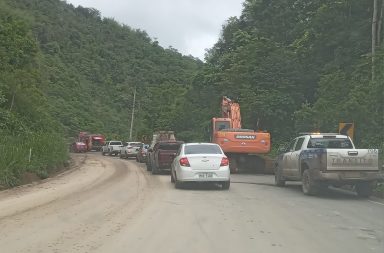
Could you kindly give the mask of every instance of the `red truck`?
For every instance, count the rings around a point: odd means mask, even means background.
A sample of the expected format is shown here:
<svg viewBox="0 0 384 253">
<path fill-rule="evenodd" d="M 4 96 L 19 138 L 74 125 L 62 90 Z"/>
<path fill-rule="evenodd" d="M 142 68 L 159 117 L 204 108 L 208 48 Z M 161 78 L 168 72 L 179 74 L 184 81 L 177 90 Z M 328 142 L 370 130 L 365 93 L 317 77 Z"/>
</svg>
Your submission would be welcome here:
<svg viewBox="0 0 384 253">
<path fill-rule="evenodd" d="M 80 132 L 78 138 L 79 141 L 85 143 L 87 147 L 87 151 L 91 151 L 93 150 L 97 151 L 101 151 L 103 145 L 105 145 L 105 139 L 104 135 L 98 134 L 91 134 L 87 132 Z"/>
<path fill-rule="evenodd" d="M 153 148 L 149 148 L 147 156 L 146 166 L 147 164 L 147 170 L 152 172 L 152 174 L 157 174 L 164 170 L 170 171 L 173 160 L 178 150 L 183 142 L 179 141 L 169 140 L 171 141 L 160 141 L 155 144 Z"/>
</svg>

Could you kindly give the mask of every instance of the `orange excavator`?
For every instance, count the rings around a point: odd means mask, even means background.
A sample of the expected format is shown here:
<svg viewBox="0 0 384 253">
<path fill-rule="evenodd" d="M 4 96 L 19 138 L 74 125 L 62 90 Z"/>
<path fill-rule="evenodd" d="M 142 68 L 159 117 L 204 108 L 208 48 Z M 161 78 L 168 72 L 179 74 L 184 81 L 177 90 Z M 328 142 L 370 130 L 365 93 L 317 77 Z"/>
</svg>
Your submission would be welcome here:
<svg viewBox="0 0 384 253">
<path fill-rule="evenodd" d="M 229 159 L 230 163 L 229 165 L 232 173 L 244 170 L 250 170 L 263 171 L 265 166 L 265 162 L 262 155 L 270 152 L 271 142 L 270 133 L 262 131 L 256 131 L 242 128 L 241 121 L 240 105 L 227 97 L 223 96 L 221 106 L 222 118 L 212 118 L 212 142 L 220 145 L 223 150 Z"/>
</svg>

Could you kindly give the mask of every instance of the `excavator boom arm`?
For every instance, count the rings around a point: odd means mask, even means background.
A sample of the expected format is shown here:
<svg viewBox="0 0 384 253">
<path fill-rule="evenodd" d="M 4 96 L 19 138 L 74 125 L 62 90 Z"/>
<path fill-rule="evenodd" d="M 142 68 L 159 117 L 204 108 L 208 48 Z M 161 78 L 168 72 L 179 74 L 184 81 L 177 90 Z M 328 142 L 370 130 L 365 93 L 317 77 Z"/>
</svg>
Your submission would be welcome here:
<svg viewBox="0 0 384 253">
<path fill-rule="evenodd" d="M 240 129 L 241 129 L 241 120 L 240 105 L 237 103 L 228 98 L 229 97 L 224 96 L 222 100 L 222 106 L 221 104 L 222 110 L 222 117 L 231 119 L 232 124 L 231 128 Z"/>
</svg>

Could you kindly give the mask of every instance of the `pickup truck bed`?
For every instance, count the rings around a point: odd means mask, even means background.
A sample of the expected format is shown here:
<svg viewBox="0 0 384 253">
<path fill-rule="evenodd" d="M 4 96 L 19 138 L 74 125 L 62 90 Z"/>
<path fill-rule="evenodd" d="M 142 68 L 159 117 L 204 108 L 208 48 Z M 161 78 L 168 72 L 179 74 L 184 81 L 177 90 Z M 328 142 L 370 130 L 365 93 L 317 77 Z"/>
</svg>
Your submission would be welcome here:
<svg viewBox="0 0 384 253">
<path fill-rule="evenodd" d="M 352 141 L 348 136 L 332 134 L 319 134 L 315 135 L 306 135 L 295 138 L 279 157 L 275 166 L 275 184 L 279 186 L 284 186 L 286 181 L 302 181 L 304 194 L 313 195 L 317 193 L 322 189 L 330 185 L 338 187 L 345 185 L 351 185 L 355 188 L 358 195 L 364 197 L 368 197 L 372 192 L 372 187 L 375 182 L 383 180 L 383 174 L 380 172 L 378 162 L 378 149 L 356 149 Z"/>
</svg>

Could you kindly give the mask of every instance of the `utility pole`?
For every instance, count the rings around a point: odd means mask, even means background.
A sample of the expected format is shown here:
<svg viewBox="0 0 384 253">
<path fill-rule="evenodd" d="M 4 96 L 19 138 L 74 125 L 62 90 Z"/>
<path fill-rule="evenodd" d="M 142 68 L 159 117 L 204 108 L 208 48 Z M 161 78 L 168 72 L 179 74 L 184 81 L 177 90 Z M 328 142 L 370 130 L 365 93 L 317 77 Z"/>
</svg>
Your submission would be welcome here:
<svg viewBox="0 0 384 253">
<path fill-rule="evenodd" d="M 134 93 L 133 104 L 132 108 L 131 123 L 130 127 L 129 140 L 132 141 L 132 136 L 133 126 L 134 118 L 135 108 L 136 92 L 136 88 L 135 86 Z"/>
</svg>

